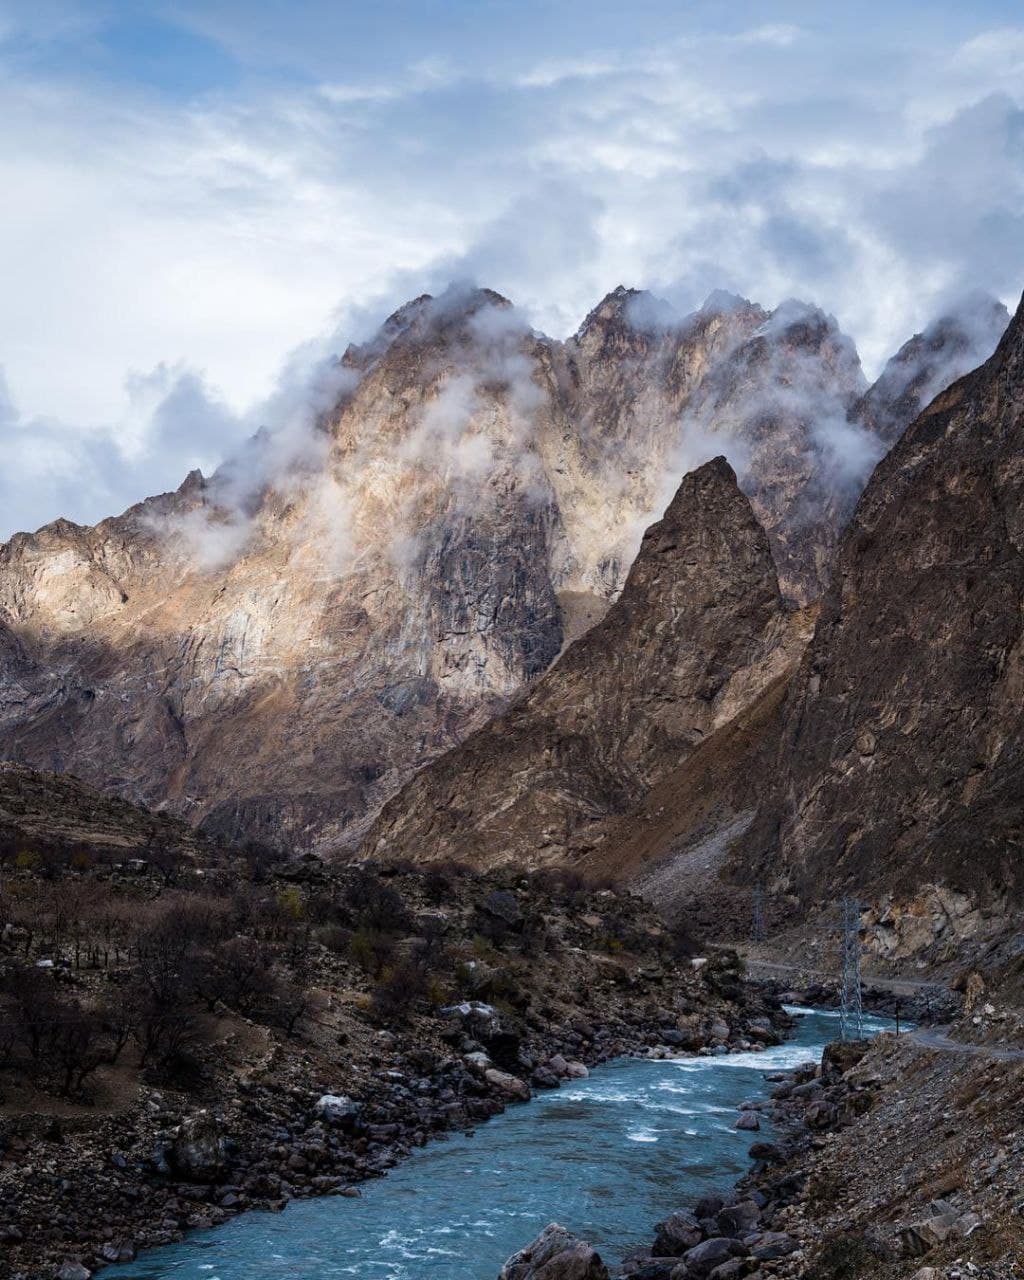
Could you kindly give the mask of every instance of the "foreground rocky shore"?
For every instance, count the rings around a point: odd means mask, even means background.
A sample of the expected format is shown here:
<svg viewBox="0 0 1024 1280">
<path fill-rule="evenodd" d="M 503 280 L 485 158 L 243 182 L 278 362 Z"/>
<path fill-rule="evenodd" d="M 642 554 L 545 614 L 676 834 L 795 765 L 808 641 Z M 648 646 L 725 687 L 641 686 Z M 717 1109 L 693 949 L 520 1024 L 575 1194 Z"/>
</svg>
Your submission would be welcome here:
<svg viewBox="0 0 1024 1280">
<path fill-rule="evenodd" d="M 252 1208 L 282 1209 L 293 1198 L 357 1194 L 360 1181 L 382 1175 L 416 1147 L 453 1130 L 467 1129 L 541 1090 L 584 1075 L 591 1066 L 625 1054 L 726 1053 L 779 1042 L 789 1021 L 775 1000 L 748 989 L 740 980 L 736 957 L 725 951 L 691 959 L 647 905 L 626 893 L 456 876 L 441 908 L 425 900 L 437 888 L 411 872 L 388 876 L 414 921 L 436 916 L 450 956 L 437 989 L 389 1021 L 382 1013 L 380 978 L 373 988 L 358 968 L 315 939 L 306 949 L 315 1001 L 309 1017 L 291 1035 L 217 1004 L 189 1054 L 194 1080 L 154 1084 L 150 1072 L 124 1060 L 91 1076 L 87 1096 L 61 1099 L 32 1086 L 7 1068 L 0 1116 L 0 1276 L 82 1280 L 100 1268 Z M 54 974 L 85 989 L 96 975 L 55 967 Z M 319 892 L 339 892 L 333 873 L 316 870 Z M 542 932 L 526 946 L 523 935 L 536 927 Z"/>
<path fill-rule="evenodd" d="M 766 1075 L 773 1087 L 767 1101 L 748 1104 L 750 1112 L 770 1115 L 777 1135 L 773 1142 L 756 1141 L 751 1148 L 752 1170 L 729 1196 L 709 1196 L 672 1214 L 657 1226 L 651 1245 L 614 1265 L 601 1258 L 595 1249 L 554 1223 L 505 1265 L 499 1280 L 766 1280 L 770 1277 L 813 1280 L 970 1280 L 1014 1280 L 1024 1274 L 1024 1137 L 1018 1127 L 1024 1095 L 1024 1060 L 972 1047 L 931 1049 L 927 1037 L 918 1040 L 886 1033 L 872 1041 L 829 1044 L 820 1062 Z"/>
</svg>

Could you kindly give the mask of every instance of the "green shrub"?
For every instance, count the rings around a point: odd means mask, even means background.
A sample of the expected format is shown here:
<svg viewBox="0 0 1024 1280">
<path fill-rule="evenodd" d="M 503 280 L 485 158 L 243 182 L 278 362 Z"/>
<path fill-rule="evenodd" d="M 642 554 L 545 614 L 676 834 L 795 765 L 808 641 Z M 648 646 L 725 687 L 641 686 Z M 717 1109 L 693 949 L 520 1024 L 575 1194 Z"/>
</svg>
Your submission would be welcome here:
<svg viewBox="0 0 1024 1280">
<path fill-rule="evenodd" d="M 372 1012 L 382 1022 L 389 1024 L 406 1020 L 417 1002 L 427 997 L 429 988 L 427 974 L 422 967 L 409 960 L 401 960 L 383 969 L 371 993 Z"/>
<path fill-rule="evenodd" d="M 393 935 L 365 926 L 358 929 L 352 936 L 348 945 L 349 958 L 366 973 L 374 977 L 379 976 L 395 952 L 395 939 Z"/>
</svg>

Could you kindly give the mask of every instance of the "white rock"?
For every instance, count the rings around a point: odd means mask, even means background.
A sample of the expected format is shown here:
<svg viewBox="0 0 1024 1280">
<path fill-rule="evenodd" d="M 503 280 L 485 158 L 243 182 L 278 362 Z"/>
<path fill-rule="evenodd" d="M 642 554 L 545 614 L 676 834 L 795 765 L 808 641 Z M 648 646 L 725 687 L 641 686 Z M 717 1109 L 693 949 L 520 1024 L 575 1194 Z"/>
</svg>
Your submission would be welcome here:
<svg viewBox="0 0 1024 1280">
<path fill-rule="evenodd" d="M 314 1107 L 314 1112 L 329 1124 L 337 1124 L 357 1114 L 361 1105 L 344 1095 L 325 1094 L 320 1097 Z"/>
</svg>

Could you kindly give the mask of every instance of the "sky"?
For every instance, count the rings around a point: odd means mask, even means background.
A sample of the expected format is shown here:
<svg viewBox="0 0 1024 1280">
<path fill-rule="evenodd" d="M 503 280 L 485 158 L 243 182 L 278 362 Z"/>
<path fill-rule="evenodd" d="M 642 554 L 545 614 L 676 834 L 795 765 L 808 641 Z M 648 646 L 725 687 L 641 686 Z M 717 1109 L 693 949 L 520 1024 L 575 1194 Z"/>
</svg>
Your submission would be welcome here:
<svg viewBox="0 0 1024 1280">
<path fill-rule="evenodd" d="M 819 303 L 855 338 L 869 376 L 900 343 L 967 290 L 986 289 L 1014 307 L 1024 284 L 1024 9 L 1013 2 L 755 3 L 742 0 L 311 0 L 0 0 L 0 538 L 63 515 L 88 522 L 178 483 L 194 465 L 208 472 L 261 423 L 295 410 L 286 392 L 304 364 L 365 335 L 403 300 L 459 278 L 509 295 L 544 332 L 563 337 L 618 283 L 651 288 L 685 312 L 718 287 L 772 306 L 793 295 Z"/>
</svg>

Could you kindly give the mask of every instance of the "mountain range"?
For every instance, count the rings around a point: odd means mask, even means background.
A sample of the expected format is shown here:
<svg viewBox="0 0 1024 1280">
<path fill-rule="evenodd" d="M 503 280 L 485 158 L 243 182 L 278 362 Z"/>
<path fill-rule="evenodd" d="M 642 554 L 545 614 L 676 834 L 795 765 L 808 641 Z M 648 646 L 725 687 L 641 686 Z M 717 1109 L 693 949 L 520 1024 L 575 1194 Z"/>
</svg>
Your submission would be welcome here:
<svg viewBox="0 0 1024 1280">
<path fill-rule="evenodd" d="M 977 298 L 906 343 L 869 388 L 852 342 L 823 312 L 793 301 L 768 312 L 740 298 L 714 294 L 696 314 L 678 318 L 649 294 L 617 288 L 564 343 L 536 333 L 507 300 L 488 290 L 455 289 L 401 307 L 374 336 L 319 370 L 300 429 L 260 434 L 209 478 L 193 472 L 180 487 L 89 528 L 61 520 L 0 546 L 0 754 L 27 767 L 74 774 L 103 791 L 180 816 L 218 838 L 249 839 L 329 853 L 384 839 L 376 815 L 422 767 L 474 738 L 495 716 L 522 717 L 519 699 L 575 679 L 583 688 L 601 655 L 610 657 L 587 733 L 615 721 L 603 764 L 595 757 L 581 824 L 559 797 L 543 838 L 550 857 L 594 822 L 624 811 L 707 736 L 741 713 L 796 662 L 814 604 L 824 593 L 839 538 L 871 469 L 926 400 L 989 353 L 1008 317 L 998 303 Z M 736 563 L 707 522 L 721 519 L 739 539 Z M 669 573 L 633 559 L 652 540 L 676 547 L 656 554 Z M 730 461 L 698 472 L 672 499 L 682 475 L 717 453 Z M 534 826 L 512 835 L 506 854 L 534 837 Z M 676 668 L 671 651 L 685 634 L 687 659 Z M 701 629 L 710 619 L 714 651 L 702 652 Z M 643 531 L 669 505 L 664 521 L 642 545 Z"/>
</svg>

